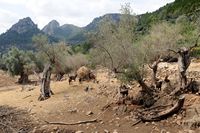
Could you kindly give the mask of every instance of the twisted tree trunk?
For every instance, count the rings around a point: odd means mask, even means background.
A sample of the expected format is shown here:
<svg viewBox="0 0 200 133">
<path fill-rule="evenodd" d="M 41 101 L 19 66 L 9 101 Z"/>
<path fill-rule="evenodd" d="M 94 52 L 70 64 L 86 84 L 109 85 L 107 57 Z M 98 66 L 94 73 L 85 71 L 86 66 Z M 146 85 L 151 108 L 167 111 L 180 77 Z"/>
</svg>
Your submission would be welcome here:
<svg viewBox="0 0 200 133">
<path fill-rule="evenodd" d="M 56 81 L 61 81 L 61 80 L 63 77 L 65 73 L 61 72 L 60 72 L 56 74 Z"/>
<path fill-rule="evenodd" d="M 152 83 L 155 87 L 156 85 L 158 80 L 156 76 L 157 74 L 158 65 L 161 61 L 161 56 L 155 61 L 154 61 L 152 65 L 149 65 L 149 66 L 152 70 Z"/>
<path fill-rule="evenodd" d="M 41 85 L 41 90 L 40 88 L 41 93 L 38 99 L 40 101 L 50 98 L 51 94 L 53 94 L 53 93 L 50 88 L 50 83 L 51 79 L 50 81 L 51 75 L 51 71 L 52 69 L 50 64 L 46 65 L 44 69 L 43 74 Z"/>
<path fill-rule="evenodd" d="M 20 78 L 18 79 L 18 83 L 21 84 L 25 84 L 29 82 L 28 78 L 28 74 L 27 74 L 23 72 L 20 74 Z"/>
<path fill-rule="evenodd" d="M 190 53 L 189 49 L 188 49 L 184 47 L 178 52 L 179 57 L 178 58 L 178 62 L 179 78 L 179 88 L 185 89 L 183 88 L 185 88 L 187 84 L 187 80 L 186 73 L 187 69 L 189 66 L 191 61 L 190 60 L 190 56 L 189 51 Z"/>
</svg>

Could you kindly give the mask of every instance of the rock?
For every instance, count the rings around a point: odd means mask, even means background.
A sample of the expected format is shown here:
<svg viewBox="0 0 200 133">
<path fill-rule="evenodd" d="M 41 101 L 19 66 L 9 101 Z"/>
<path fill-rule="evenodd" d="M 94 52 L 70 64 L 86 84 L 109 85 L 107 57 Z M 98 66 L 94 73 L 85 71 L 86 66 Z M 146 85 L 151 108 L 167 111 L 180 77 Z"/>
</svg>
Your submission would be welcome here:
<svg viewBox="0 0 200 133">
<path fill-rule="evenodd" d="M 113 107 L 113 111 L 116 111 L 120 108 L 117 106 L 115 107 Z"/>
<path fill-rule="evenodd" d="M 136 131 L 139 127 L 135 127 Z"/>
<path fill-rule="evenodd" d="M 110 120 L 109 123 L 113 123 L 113 120 Z"/>
<path fill-rule="evenodd" d="M 120 118 L 118 117 L 114 118 L 117 120 L 120 120 Z"/>
<path fill-rule="evenodd" d="M 111 133 L 106 129 L 104 129 L 104 133 Z"/>
<path fill-rule="evenodd" d="M 129 116 L 124 117 L 125 120 L 130 120 L 131 117 Z M 134 118 L 133 117 L 133 119 L 134 119 Z"/>
<path fill-rule="evenodd" d="M 177 125 L 181 125 L 181 121 L 179 120 L 177 120 L 176 123 Z"/>
<path fill-rule="evenodd" d="M 116 129 L 112 132 L 114 133 L 118 133 L 117 129 Z"/>
<path fill-rule="evenodd" d="M 85 133 L 82 131 L 77 131 L 74 133 Z"/>
<path fill-rule="evenodd" d="M 149 123 L 150 122 L 145 122 L 146 127 Z"/>
<path fill-rule="evenodd" d="M 102 122 L 101 120 L 100 124 L 104 124 L 103 120 Z"/>
<path fill-rule="evenodd" d="M 88 126 L 92 124 L 90 123 L 85 124 Z"/>
<path fill-rule="evenodd" d="M 89 111 L 85 114 L 88 116 L 92 115 L 94 113 L 91 111 Z"/>
<path fill-rule="evenodd" d="M 195 133 L 195 131 L 193 130 L 184 130 L 184 132 L 189 133 Z"/>
<path fill-rule="evenodd" d="M 57 131 L 59 128 L 57 126 L 52 129 L 55 131 Z"/>
<path fill-rule="evenodd" d="M 164 129 L 162 129 L 160 133 L 166 133 L 168 132 Z"/>
<path fill-rule="evenodd" d="M 120 124 L 116 124 L 115 126 L 120 127 Z"/>
</svg>

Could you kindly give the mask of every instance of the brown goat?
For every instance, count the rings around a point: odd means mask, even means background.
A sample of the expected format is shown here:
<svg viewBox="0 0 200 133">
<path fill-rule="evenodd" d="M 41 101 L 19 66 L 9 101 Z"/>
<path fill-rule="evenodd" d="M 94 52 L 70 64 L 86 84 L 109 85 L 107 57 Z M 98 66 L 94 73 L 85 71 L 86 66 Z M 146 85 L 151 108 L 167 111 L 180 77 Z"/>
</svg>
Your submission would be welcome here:
<svg viewBox="0 0 200 133">
<path fill-rule="evenodd" d="M 74 75 L 69 76 L 69 81 L 68 79 L 69 82 L 69 86 L 72 81 L 76 81 L 77 74 L 76 74 Z"/>
<path fill-rule="evenodd" d="M 89 74 L 89 79 L 92 80 L 94 81 L 92 82 L 96 82 L 96 77 L 91 71 Z"/>
</svg>

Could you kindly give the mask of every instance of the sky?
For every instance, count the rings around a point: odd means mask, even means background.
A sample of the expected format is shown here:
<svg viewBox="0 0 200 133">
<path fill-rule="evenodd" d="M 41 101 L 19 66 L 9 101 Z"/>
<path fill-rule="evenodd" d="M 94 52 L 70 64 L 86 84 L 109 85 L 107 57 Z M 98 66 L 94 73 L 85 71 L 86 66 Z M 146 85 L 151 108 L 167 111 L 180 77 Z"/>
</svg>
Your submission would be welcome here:
<svg viewBox="0 0 200 133">
<path fill-rule="evenodd" d="M 175 0 L 0 0 L 0 33 L 6 32 L 12 25 L 18 22 L 18 20 L 26 17 L 30 17 L 38 26 L 41 29 L 52 20 L 57 20 L 61 25 L 66 24 L 73 24 L 81 27 L 85 26 L 91 22 L 95 18 L 103 15 L 107 13 L 119 13 L 122 5 L 126 3 L 130 3 L 134 13 L 139 14 L 150 12 L 154 11 L 167 4 Z"/>
</svg>

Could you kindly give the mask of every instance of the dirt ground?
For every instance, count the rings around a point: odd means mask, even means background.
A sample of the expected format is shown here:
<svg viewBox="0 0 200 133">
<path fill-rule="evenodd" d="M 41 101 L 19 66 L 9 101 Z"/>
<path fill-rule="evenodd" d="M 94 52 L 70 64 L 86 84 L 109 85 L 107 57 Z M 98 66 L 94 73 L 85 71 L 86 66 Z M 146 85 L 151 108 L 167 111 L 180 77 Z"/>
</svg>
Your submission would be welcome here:
<svg viewBox="0 0 200 133">
<path fill-rule="evenodd" d="M 97 70 L 97 79 L 99 83 L 88 82 L 84 82 L 80 84 L 76 81 L 69 85 L 66 77 L 61 81 L 51 81 L 51 88 L 55 95 L 48 99 L 44 101 L 38 101 L 37 99 L 40 93 L 40 88 L 39 84 L 20 85 L 16 84 L 17 78 L 12 78 L 8 75 L 3 72 L 0 72 L 0 106 L 5 106 L 13 108 L 20 110 L 26 111 L 30 118 L 32 122 L 31 130 L 36 133 L 49 132 L 64 132 L 68 133 L 78 131 L 82 131 L 85 133 L 155 133 L 191 133 L 200 132 L 200 131 L 197 127 L 195 130 L 190 129 L 185 124 L 184 126 L 176 121 L 174 121 L 174 118 L 179 116 L 174 116 L 171 118 L 158 122 L 151 122 L 141 123 L 133 127 L 134 120 L 128 116 L 130 116 L 131 112 L 126 113 L 127 108 L 135 108 L 135 106 L 131 105 L 129 107 L 117 105 L 113 105 L 105 110 L 102 110 L 103 107 L 108 104 L 115 99 L 116 93 L 119 86 L 119 81 L 109 74 L 109 71 L 103 68 Z M 186 94 L 186 101 L 184 104 L 184 108 L 189 110 L 194 107 L 200 103 L 200 96 L 192 94 Z M 72 123 L 80 121 L 91 120 L 96 118 L 98 122 L 84 124 L 72 125 L 51 125 L 46 123 L 45 121 L 52 122 L 59 122 Z M 159 69 L 166 69 L 166 73 L 171 73 L 170 78 L 176 77 L 176 73 L 171 72 L 178 66 L 172 64 L 162 63 L 159 67 Z M 188 73 L 195 72 L 196 74 L 200 73 L 200 63 L 192 63 L 189 69 Z M 131 90 L 132 95 L 136 94 L 139 89 L 137 84 Z M 15 130 L 20 131 L 20 126 L 23 128 L 24 123 L 20 123 L 17 121 L 15 121 L 18 125 Z M 84 89 L 87 87 L 91 88 L 86 92 Z M 31 77 L 32 80 L 36 80 L 36 77 L 32 76 Z M 195 117 L 199 117 L 198 112 Z M 5 126 L 0 124 L 0 128 Z M 23 131 L 26 132 L 32 132 L 30 131 Z M 17 119 L 21 119 L 18 116 Z M 200 111 L 200 107 L 199 110 L 196 111 Z M 1 115 L 1 109 L 0 112 Z"/>
</svg>

